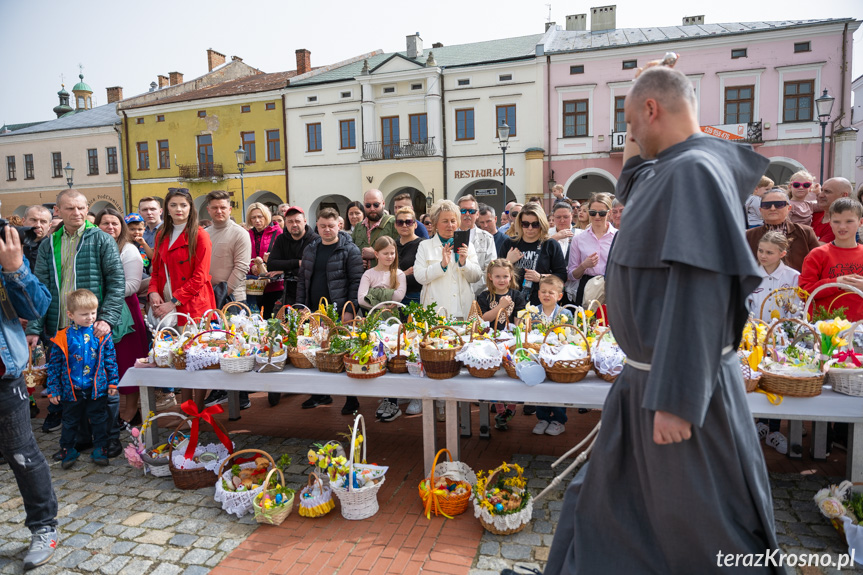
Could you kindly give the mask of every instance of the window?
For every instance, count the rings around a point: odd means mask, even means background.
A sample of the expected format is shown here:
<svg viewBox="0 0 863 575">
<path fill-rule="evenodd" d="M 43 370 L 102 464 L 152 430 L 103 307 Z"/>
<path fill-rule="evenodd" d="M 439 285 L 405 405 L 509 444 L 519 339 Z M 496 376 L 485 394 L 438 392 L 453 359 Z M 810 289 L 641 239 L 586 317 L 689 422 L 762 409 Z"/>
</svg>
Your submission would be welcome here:
<svg viewBox="0 0 863 575">
<path fill-rule="evenodd" d="M 247 164 L 256 163 L 255 137 L 255 132 L 241 132 L 241 137 L 242 147 L 246 152 L 246 159 L 245 163 Z"/>
<path fill-rule="evenodd" d="M 794 53 L 807 52 L 811 51 L 811 45 L 809 41 L 801 42 L 794 43 Z"/>
<path fill-rule="evenodd" d="M 207 116 L 207 114 L 205 110 L 200 110 L 196 113 L 199 118 L 203 118 Z"/>
<path fill-rule="evenodd" d="M 813 117 L 812 113 L 814 84 L 814 80 L 805 80 L 803 81 L 790 81 L 784 83 L 783 100 L 783 122 L 797 122 L 812 121 Z"/>
<path fill-rule="evenodd" d="M 622 69 L 626 70 L 627 69 L 633 69 L 637 68 L 637 60 L 626 60 L 622 62 Z"/>
<path fill-rule="evenodd" d="M 34 169 L 33 154 L 24 154 L 25 166 L 25 179 L 34 179 Z"/>
<path fill-rule="evenodd" d="M 317 96 L 308 96 L 306 101 L 310 103 L 317 102 Z"/>
<path fill-rule="evenodd" d="M 398 152 L 400 135 L 399 124 L 399 116 L 393 116 L 391 117 L 385 117 L 381 118 L 382 130 L 382 149 L 384 158 L 392 158 Z"/>
<path fill-rule="evenodd" d="M 350 98 L 352 95 L 353 94 L 349 91 L 344 91 L 340 93 L 340 97 L 344 99 L 346 98 Z"/>
<path fill-rule="evenodd" d="M 510 81 L 513 79 L 512 74 L 502 74 L 500 75 L 499 76 L 499 81 L 501 82 Z"/>
<path fill-rule="evenodd" d="M 731 58 L 733 59 L 742 58 L 746 58 L 747 56 L 747 50 L 748 49 L 745 48 L 741 49 L 732 49 L 731 54 Z"/>
<path fill-rule="evenodd" d="M 409 115 L 410 131 L 410 137 L 411 143 L 426 143 L 428 139 L 427 132 L 427 115 L 424 113 L 420 114 L 415 114 Z"/>
<path fill-rule="evenodd" d="M 140 117 L 136 119 L 136 124 L 144 124 L 144 118 L 142 117 Z"/>
<path fill-rule="evenodd" d="M 469 86 L 470 84 L 470 79 L 458 79 L 457 82 L 457 86 Z"/>
<path fill-rule="evenodd" d="M 62 161 L 60 152 L 53 152 L 52 155 L 52 170 L 54 178 L 59 178 L 63 176 L 62 167 Z"/>
<path fill-rule="evenodd" d="M 456 140 L 474 140 L 474 109 L 462 109 L 460 110 L 456 110 Z"/>
<path fill-rule="evenodd" d="M 242 105 L 241 108 L 241 113 L 249 113 L 250 111 L 250 105 Z"/>
<path fill-rule="evenodd" d="M 384 87 L 383 89 L 383 93 L 386 94 L 394 94 L 395 92 L 395 87 L 389 86 L 391 87 Z"/>
<path fill-rule="evenodd" d="M 212 135 L 208 134 L 197 136 L 198 161 L 199 165 L 199 173 L 206 173 L 206 170 L 212 169 L 213 163 L 213 154 Z"/>
<path fill-rule="evenodd" d="M 6 161 L 7 159 L 7 180 L 12 181 L 16 180 L 16 163 L 15 156 L 7 156 Z"/>
<path fill-rule="evenodd" d="M 423 84 L 421 83 L 413 83 L 415 84 L 411 84 L 411 90 L 422 90 L 423 88 Z"/>
<path fill-rule="evenodd" d="M 158 122 L 164 122 L 165 120 L 165 116 L 163 115 L 157 115 L 156 120 Z"/>
<path fill-rule="evenodd" d="M 98 153 L 97 149 L 87 149 L 88 165 L 88 175 L 99 175 L 98 158 Z"/>
<path fill-rule="evenodd" d="M 581 137 L 588 136 L 588 100 L 563 101 L 563 137 Z"/>
<path fill-rule="evenodd" d="M 339 122 L 340 136 L 340 149 L 356 149 L 355 128 L 355 120 L 351 119 L 349 120 L 342 120 Z"/>
<path fill-rule="evenodd" d="M 265 110 L 269 111 L 274 110 L 275 110 L 275 103 L 273 102 L 269 102 L 265 104 Z"/>
<path fill-rule="evenodd" d="M 570 74 L 572 75 L 579 74 L 583 74 L 584 72 L 584 66 L 582 65 L 572 65 L 574 66 L 570 66 Z"/>
<path fill-rule="evenodd" d="M 280 160 L 280 134 L 279 130 L 266 130 L 267 150 L 267 161 L 276 161 Z"/>
<path fill-rule="evenodd" d="M 614 102 L 614 132 L 626 132 L 626 125 L 624 108 L 625 96 L 616 96 Z"/>
<path fill-rule="evenodd" d="M 306 124 L 307 138 L 307 152 L 318 152 L 322 150 L 321 133 L 321 124 L 319 123 Z"/>
<path fill-rule="evenodd" d="M 170 159 L 169 144 L 168 140 L 159 140 L 157 143 L 158 151 L 159 165 L 159 169 L 166 169 L 170 168 Z"/>
<path fill-rule="evenodd" d="M 85 109 L 86 107 L 85 103 L 85 99 L 82 95 L 77 98 L 77 108 L 81 109 Z"/>
<path fill-rule="evenodd" d="M 726 87 L 725 92 L 725 124 L 749 123 L 753 121 L 752 117 L 754 108 L 754 86 L 748 86 Z"/>
<path fill-rule="evenodd" d="M 138 164 L 138 170 L 149 170 L 149 161 L 148 142 L 138 142 L 136 145 L 137 150 Z"/>
<path fill-rule="evenodd" d="M 107 157 L 107 174 L 114 174 L 118 173 L 117 147 L 109 147 L 106 149 Z"/>
<path fill-rule="evenodd" d="M 510 137 L 514 137 L 517 136 L 516 123 L 516 107 L 513 103 L 512 105 L 504 105 L 496 106 L 496 125 L 494 135 L 497 136 L 497 127 L 501 126 L 504 122 L 510 127 Z"/>
</svg>

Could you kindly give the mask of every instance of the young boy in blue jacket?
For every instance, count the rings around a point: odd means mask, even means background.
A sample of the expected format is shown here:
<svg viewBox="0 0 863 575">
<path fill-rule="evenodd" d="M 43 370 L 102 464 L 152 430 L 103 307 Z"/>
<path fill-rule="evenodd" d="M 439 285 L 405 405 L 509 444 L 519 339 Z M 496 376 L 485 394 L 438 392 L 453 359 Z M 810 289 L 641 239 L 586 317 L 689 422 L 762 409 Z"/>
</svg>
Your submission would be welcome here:
<svg viewBox="0 0 863 575">
<path fill-rule="evenodd" d="M 51 403 L 56 405 L 62 402 L 63 409 L 60 448 L 63 453 L 61 466 L 65 469 L 71 468 L 80 454 L 74 447 L 78 428 L 85 417 L 89 419 L 92 430 L 94 449 L 90 459 L 97 465 L 108 466 L 108 458 L 105 451 L 108 436 L 108 420 L 107 395 L 116 395 L 119 378 L 115 350 L 110 333 L 100 338 L 93 334 L 93 325 L 96 320 L 99 302 L 95 294 L 86 289 L 77 289 L 66 296 L 67 315 L 72 323 L 69 327 L 60 330 L 51 341 L 55 344 L 52 348 L 48 368 L 48 396 Z"/>
</svg>

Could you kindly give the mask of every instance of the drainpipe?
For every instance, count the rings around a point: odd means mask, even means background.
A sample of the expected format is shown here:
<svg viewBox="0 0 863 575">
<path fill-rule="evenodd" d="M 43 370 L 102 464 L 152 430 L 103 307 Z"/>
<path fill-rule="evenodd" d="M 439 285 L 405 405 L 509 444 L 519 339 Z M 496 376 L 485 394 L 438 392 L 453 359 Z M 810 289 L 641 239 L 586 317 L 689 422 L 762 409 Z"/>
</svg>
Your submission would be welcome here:
<svg viewBox="0 0 863 575">
<path fill-rule="evenodd" d="M 551 110 L 550 63 L 550 55 L 546 55 L 546 68 L 547 84 L 546 88 L 547 94 L 547 106 L 546 110 L 547 132 L 547 148 L 548 160 L 547 167 L 549 178 L 552 172 L 551 163 L 552 159 L 551 148 L 551 125 L 550 114 Z M 566 198 L 566 190 L 564 190 L 564 195 Z M 549 201 L 553 204 L 553 200 Z"/>
<path fill-rule="evenodd" d="M 441 145 L 443 161 L 443 198 L 448 200 L 448 183 L 447 160 L 447 133 L 446 129 L 447 123 L 446 118 L 445 95 L 445 89 L 444 74 L 445 68 L 441 66 L 440 80 L 441 96 L 442 140 Z"/>
<path fill-rule="evenodd" d="M 827 172 L 829 178 L 834 175 L 833 167 L 834 163 L 835 145 L 834 135 L 836 131 L 836 126 L 837 122 L 842 129 L 842 121 L 845 116 L 846 96 L 846 79 L 849 68 L 849 64 L 847 58 L 847 39 L 848 23 L 846 22 L 843 27 L 842 42 L 842 60 L 840 86 L 840 112 L 836 119 L 831 122 L 831 126 L 830 143 L 828 157 L 828 167 Z"/>
<path fill-rule="evenodd" d="M 123 213 L 125 214 L 129 213 L 127 199 L 127 192 L 126 181 L 123 175 L 125 172 L 125 166 L 123 160 L 123 154 L 117 153 L 117 160 L 119 163 L 119 172 L 121 175 L 121 179 L 123 203 Z M 118 153 L 122 148 L 122 136 L 120 127 L 115 124 L 114 129 L 118 136 Z"/>
<path fill-rule="evenodd" d="M 125 111 L 123 111 L 123 132 L 125 135 L 125 150 L 126 158 L 129 159 L 129 142 L 128 123 L 128 119 Z M 126 162 L 124 168 L 127 177 L 123 179 L 129 181 L 129 205 L 133 204 L 131 194 L 131 175 L 130 170 L 131 166 L 131 162 Z"/>
<path fill-rule="evenodd" d="M 286 94 L 282 93 L 283 115 L 283 134 L 285 142 L 283 158 L 285 163 L 284 171 L 285 173 L 285 191 L 286 203 L 290 204 L 289 180 L 288 169 L 288 141 L 287 137 L 286 110 Z"/>
</svg>

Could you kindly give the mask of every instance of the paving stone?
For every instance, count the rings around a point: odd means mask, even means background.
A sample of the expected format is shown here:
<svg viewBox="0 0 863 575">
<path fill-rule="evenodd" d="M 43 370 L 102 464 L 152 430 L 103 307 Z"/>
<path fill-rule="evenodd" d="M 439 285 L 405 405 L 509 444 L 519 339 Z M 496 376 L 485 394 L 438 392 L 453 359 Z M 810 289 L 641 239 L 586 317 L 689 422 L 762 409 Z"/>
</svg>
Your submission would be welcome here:
<svg viewBox="0 0 863 575">
<path fill-rule="evenodd" d="M 535 549 L 534 558 L 539 561 L 543 561 L 544 562 L 548 560 L 550 549 L 549 547 L 540 547 Z"/>
<path fill-rule="evenodd" d="M 152 561 L 141 560 L 137 560 L 132 561 L 118 573 L 121 575 L 142 575 L 148 571 L 153 564 Z"/>
<path fill-rule="evenodd" d="M 532 525 L 534 533 L 545 534 L 551 534 L 553 531 L 554 525 L 547 521 L 534 521 Z"/>
<path fill-rule="evenodd" d="M 89 551 L 78 549 L 73 551 L 68 555 L 59 561 L 56 561 L 54 564 L 59 567 L 64 567 L 75 568 L 80 564 L 90 559 L 92 555 Z"/>
<path fill-rule="evenodd" d="M 206 575 L 210 572 L 210 568 L 197 565 L 193 565 L 188 567 L 183 571 L 182 575 Z M 494 575 L 500 575 L 495 573 Z"/>
<path fill-rule="evenodd" d="M 227 553 L 221 552 L 216 552 L 210 559 L 205 562 L 206 566 L 210 567 L 214 567 L 218 565 L 223 560 Z"/>
<path fill-rule="evenodd" d="M 113 536 L 117 536 L 121 534 L 126 528 L 122 525 L 115 525 L 107 524 L 102 530 L 102 534 Z"/>
<path fill-rule="evenodd" d="M 533 546 L 537 546 L 541 545 L 541 535 L 523 531 L 512 536 L 511 537 L 512 543 Z"/>
<path fill-rule="evenodd" d="M 500 571 L 496 571 L 480 569 L 471 569 L 468 573 L 468 575 L 499 575 Z"/>
<path fill-rule="evenodd" d="M 171 563 L 179 563 L 181 559 L 186 552 L 186 549 L 181 548 L 169 547 L 164 549 L 160 554 L 159 559 L 164 562 Z"/>
<path fill-rule="evenodd" d="M 79 533 L 94 534 L 104 527 L 105 524 L 100 522 L 93 522 L 86 525 L 79 529 L 78 528 Z"/>
<path fill-rule="evenodd" d="M 141 543 L 131 550 L 131 552 L 134 555 L 146 557 L 157 558 L 159 555 L 161 549 L 159 546 L 152 544 L 145 544 Z"/>
<path fill-rule="evenodd" d="M 128 553 L 138 544 L 132 541 L 118 541 L 111 546 L 109 552 L 114 555 L 124 555 Z"/>
<path fill-rule="evenodd" d="M 502 570 L 510 567 L 509 563 L 503 559 L 495 557 L 481 556 L 477 561 L 476 567 L 479 569 L 491 570 L 499 574 Z"/>
<path fill-rule="evenodd" d="M 479 551 L 480 554 L 485 555 L 497 556 L 500 552 L 500 544 L 497 542 L 493 542 L 489 541 L 481 543 Z"/>
<path fill-rule="evenodd" d="M 89 542 L 86 546 L 88 549 L 103 550 L 110 547 L 115 543 L 116 539 L 112 537 L 105 536 L 101 536 L 96 538 Z"/>
<path fill-rule="evenodd" d="M 159 545 L 163 545 L 169 541 L 174 535 L 172 532 L 163 530 L 153 529 L 148 531 L 134 540 L 140 543 L 145 543 Z"/>
<path fill-rule="evenodd" d="M 111 560 L 111 556 L 104 554 L 98 554 L 96 555 L 92 555 L 90 559 L 78 565 L 78 568 L 85 571 L 92 572 L 97 570 L 103 565 L 107 563 Z"/>
<path fill-rule="evenodd" d="M 150 572 L 150 575 L 176 575 L 182 571 L 182 567 L 163 562 L 154 570 Z"/>
<path fill-rule="evenodd" d="M 92 539 L 92 535 L 82 534 L 77 534 L 64 540 L 63 543 L 65 545 L 72 548 L 82 548 L 86 546 Z"/>
<path fill-rule="evenodd" d="M 123 525 L 130 526 L 138 526 L 153 517 L 153 513 L 143 512 L 139 512 L 131 516 L 122 522 Z"/>
<path fill-rule="evenodd" d="M 801 534 L 798 538 L 801 544 L 809 550 L 821 550 L 826 548 L 827 546 L 824 541 L 818 538 L 802 535 Z"/>
<path fill-rule="evenodd" d="M 182 563 L 197 565 L 203 565 L 208 559 L 214 555 L 213 551 L 205 549 L 193 549 L 186 554 L 181 560 Z"/>
<path fill-rule="evenodd" d="M 127 539 L 134 539 L 142 535 L 146 530 L 136 527 L 127 527 L 121 535 L 122 538 Z"/>
<path fill-rule="evenodd" d="M 197 536 L 190 534 L 176 534 L 169 540 L 169 544 L 180 547 L 189 547 L 196 543 L 200 540 Z M 211 539 L 217 542 L 219 541 L 213 538 L 206 538 Z"/>
<path fill-rule="evenodd" d="M 83 520 L 78 519 L 69 522 L 65 527 L 65 531 L 77 531 L 83 527 L 87 525 L 87 522 Z"/>
<path fill-rule="evenodd" d="M 220 540 L 214 537 L 205 536 L 200 538 L 192 544 L 195 547 L 201 548 L 205 548 L 209 549 L 214 547 L 219 544 Z"/>
<path fill-rule="evenodd" d="M 507 559 L 517 560 L 530 559 L 531 557 L 531 547 L 526 545 L 522 545 L 506 543 L 501 546 L 501 555 Z"/>
</svg>

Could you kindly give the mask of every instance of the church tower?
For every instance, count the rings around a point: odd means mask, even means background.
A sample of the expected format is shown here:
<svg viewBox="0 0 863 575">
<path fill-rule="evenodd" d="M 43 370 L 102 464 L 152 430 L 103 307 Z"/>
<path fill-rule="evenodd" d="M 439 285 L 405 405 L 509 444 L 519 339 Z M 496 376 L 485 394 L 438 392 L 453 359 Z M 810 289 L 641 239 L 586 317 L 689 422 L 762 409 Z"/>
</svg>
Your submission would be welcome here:
<svg viewBox="0 0 863 575">
<path fill-rule="evenodd" d="M 61 83 L 61 90 L 57 93 L 59 98 L 59 105 L 54 107 L 53 110 L 57 117 L 59 118 L 68 113 L 73 111 L 72 107 L 69 104 L 69 93 L 65 90 L 65 86 Z"/>
<path fill-rule="evenodd" d="M 92 108 L 92 89 L 83 80 L 83 73 L 79 73 L 79 82 L 71 89 L 74 95 L 76 112 L 87 110 Z"/>
</svg>

